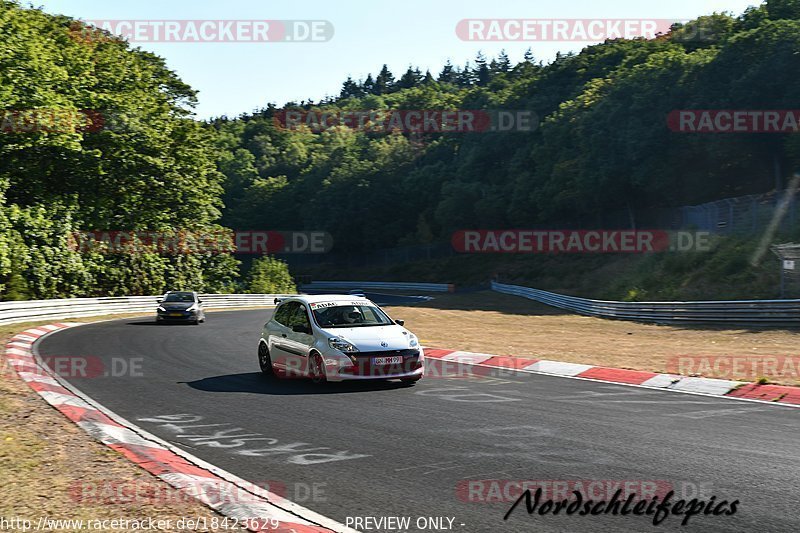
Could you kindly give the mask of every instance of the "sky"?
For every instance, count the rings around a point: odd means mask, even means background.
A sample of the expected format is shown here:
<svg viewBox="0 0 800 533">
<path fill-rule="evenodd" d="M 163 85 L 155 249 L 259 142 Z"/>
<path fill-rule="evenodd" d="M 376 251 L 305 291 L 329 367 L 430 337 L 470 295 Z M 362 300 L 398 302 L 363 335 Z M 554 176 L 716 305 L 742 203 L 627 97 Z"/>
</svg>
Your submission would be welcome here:
<svg viewBox="0 0 800 533">
<path fill-rule="evenodd" d="M 333 37 L 322 42 L 138 42 L 133 44 L 165 58 L 169 67 L 200 93 L 195 115 L 201 119 L 225 115 L 232 117 L 264 107 L 269 103 L 280 105 L 288 101 L 315 100 L 338 94 L 343 81 L 350 75 L 357 80 L 378 72 L 385 62 L 397 78 L 411 65 L 437 74 L 448 59 L 459 66 L 474 58 L 479 51 L 491 59 L 504 48 L 513 62 L 519 61 L 529 46 L 537 60 L 551 61 L 558 52 L 578 51 L 591 42 L 518 42 L 475 42 L 460 39 L 456 32 L 456 24 L 463 19 L 659 19 L 686 20 L 714 12 L 730 12 L 738 15 L 750 5 L 759 5 L 759 0 L 621 0 L 601 2 L 594 0 L 401 0 L 384 5 L 374 0 L 137 0 L 33 0 L 32 4 L 50 13 L 58 13 L 85 20 L 141 21 L 210 20 L 326 20 L 333 28 Z"/>
</svg>

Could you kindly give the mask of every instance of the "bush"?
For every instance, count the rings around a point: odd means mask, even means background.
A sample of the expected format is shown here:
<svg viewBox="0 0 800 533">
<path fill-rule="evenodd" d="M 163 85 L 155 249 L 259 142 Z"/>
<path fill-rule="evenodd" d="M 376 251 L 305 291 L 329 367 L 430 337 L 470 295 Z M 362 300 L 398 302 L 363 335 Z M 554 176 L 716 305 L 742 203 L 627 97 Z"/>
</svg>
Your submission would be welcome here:
<svg viewBox="0 0 800 533">
<path fill-rule="evenodd" d="M 265 257 L 254 260 L 251 267 L 248 278 L 248 289 L 249 293 L 258 294 L 283 294 L 296 293 L 297 289 L 289 271 L 287 264 L 282 261 L 266 255 Z"/>
</svg>

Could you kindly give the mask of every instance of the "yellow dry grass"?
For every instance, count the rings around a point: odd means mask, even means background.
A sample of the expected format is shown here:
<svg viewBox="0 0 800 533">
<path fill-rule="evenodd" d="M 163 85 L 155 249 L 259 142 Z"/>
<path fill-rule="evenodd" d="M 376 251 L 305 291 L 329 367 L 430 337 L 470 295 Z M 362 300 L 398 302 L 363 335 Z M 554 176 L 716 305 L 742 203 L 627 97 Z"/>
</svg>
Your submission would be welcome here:
<svg viewBox="0 0 800 533">
<path fill-rule="evenodd" d="M 783 330 L 757 330 L 664 326 L 580 316 L 519 297 L 487 291 L 475 293 L 459 293 L 436 296 L 434 300 L 419 305 L 387 307 L 393 318 L 406 319 L 406 326 L 417 334 L 427 346 L 504 355 L 531 356 L 544 359 L 657 372 L 675 372 L 677 368 L 668 364 L 679 356 L 695 356 L 708 359 L 713 356 L 759 356 L 779 356 L 800 358 L 797 332 Z M 713 367 L 702 367 L 699 358 L 696 364 L 682 367 L 707 371 L 699 373 L 711 377 L 753 381 L 759 377 L 740 372 L 729 372 L 726 366 L 720 366 L 716 375 Z M 770 382 L 797 385 L 799 368 L 779 366 L 778 370 L 788 371 L 766 376 Z"/>
</svg>

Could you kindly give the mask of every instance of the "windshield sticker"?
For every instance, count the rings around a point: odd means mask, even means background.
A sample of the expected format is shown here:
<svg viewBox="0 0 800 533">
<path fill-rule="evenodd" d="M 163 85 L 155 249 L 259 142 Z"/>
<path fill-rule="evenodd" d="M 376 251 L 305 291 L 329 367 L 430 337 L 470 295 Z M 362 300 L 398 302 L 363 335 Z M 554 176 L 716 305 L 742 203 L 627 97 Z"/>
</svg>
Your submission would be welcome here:
<svg viewBox="0 0 800 533">
<path fill-rule="evenodd" d="M 309 304 L 311 309 L 317 309 L 330 307 L 343 306 L 360 306 L 369 305 L 368 302 L 362 301 L 353 301 L 349 302 L 343 301 L 337 302 L 323 302 L 313 303 Z"/>
</svg>

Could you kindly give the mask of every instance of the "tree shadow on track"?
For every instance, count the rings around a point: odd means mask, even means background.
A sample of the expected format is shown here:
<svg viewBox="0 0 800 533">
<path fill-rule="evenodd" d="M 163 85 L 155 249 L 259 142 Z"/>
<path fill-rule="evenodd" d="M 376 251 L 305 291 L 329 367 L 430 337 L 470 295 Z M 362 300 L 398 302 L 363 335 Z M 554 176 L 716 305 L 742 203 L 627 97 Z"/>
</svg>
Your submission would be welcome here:
<svg viewBox="0 0 800 533">
<path fill-rule="evenodd" d="M 316 384 L 306 379 L 280 379 L 266 376 L 259 372 L 253 372 L 215 376 L 189 382 L 180 382 L 194 389 L 207 392 L 238 393 L 250 393 L 274 395 L 309 395 L 359 393 L 400 389 L 410 387 L 410 385 L 397 381 L 356 381 Z"/>
</svg>

